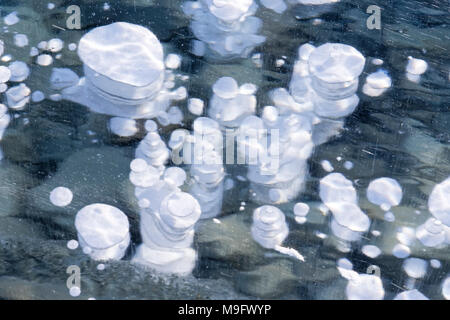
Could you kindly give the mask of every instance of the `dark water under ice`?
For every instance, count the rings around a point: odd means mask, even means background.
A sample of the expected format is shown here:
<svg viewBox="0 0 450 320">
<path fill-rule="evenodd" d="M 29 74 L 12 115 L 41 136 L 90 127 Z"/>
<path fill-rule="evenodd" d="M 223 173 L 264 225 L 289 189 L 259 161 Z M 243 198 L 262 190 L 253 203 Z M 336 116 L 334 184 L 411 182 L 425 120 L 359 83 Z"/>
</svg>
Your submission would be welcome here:
<svg viewBox="0 0 450 320">
<path fill-rule="evenodd" d="M 301 7 L 292 8 L 281 15 L 260 7 L 257 14 L 264 22 L 262 33 L 267 37 L 266 43 L 254 51 L 263 53 L 263 67 L 257 69 L 251 59 L 225 64 L 214 64 L 188 53 L 193 36 L 188 27 L 189 21 L 183 14 L 178 0 L 138 0 L 108 1 L 111 9 L 104 11 L 104 1 L 82 0 L 52 0 L 56 7 L 50 11 L 45 0 L 22 1 L 2 0 L 0 4 L 1 16 L 17 10 L 21 21 L 0 34 L 5 43 L 5 52 L 29 65 L 32 73 L 26 83 L 33 90 L 47 91 L 51 67 L 38 66 L 29 55 L 30 46 L 57 37 L 66 44 L 75 43 L 90 29 L 117 21 L 126 21 L 149 27 L 163 43 L 165 50 L 182 55 L 182 72 L 190 77 L 185 83 L 190 96 L 208 100 L 211 95 L 211 86 L 220 76 L 232 76 L 240 83 L 251 82 L 259 86 L 257 94 L 259 108 L 270 103 L 267 93 L 273 88 L 287 87 L 299 45 L 308 42 L 317 45 L 327 42 L 340 42 L 356 47 L 367 58 L 380 58 L 392 79 L 393 87 L 376 99 L 357 91 L 361 100 L 355 112 L 345 119 L 345 129 L 339 136 L 316 148 L 309 161 L 310 173 L 305 190 L 295 202 L 280 206 L 288 220 L 290 231 L 286 246 L 295 248 L 305 256 L 306 262 L 302 263 L 281 254 L 264 250 L 252 241 L 249 230 L 252 212 L 257 205 L 248 201 L 248 184 L 240 181 L 225 196 L 221 226 L 210 221 L 199 223 L 194 246 L 200 257 L 192 277 L 184 278 L 164 277 L 135 268 L 128 262 L 140 240 L 137 207 L 128 182 L 129 164 L 141 136 L 133 139 L 120 139 L 108 132 L 106 123 L 109 117 L 89 112 L 87 108 L 65 101 L 57 102 L 49 100 L 31 104 L 23 111 L 15 112 L 0 144 L 4 155 L 0 168 L 0 299 L 72 299 L 66 286 L 68 266 L 75 265 L 81 268 L 81 299 L 203 299 L 214 298 L 345 299 L 346 280 L 336 270 L 336 261 L 344 257 L 352 261 L 355 270 L 363 274 L 371 264 L 379 267 L 387 299 L 391 299 L 408 285 L 408 277 L 402 269 L 403 260 L 392 256 L 392 248 L 396 243 L 396 229 L 403 226 L 415 228 L 428 219 L 427 201 L 433 187 L 450 175 L 450 99 L 449 70 L 450 37 L 449 20 L 450 5 L 448 1 L 382 1 L 378 0 L 342 1 L 324 13 Z M 123 261 L 105 263 L 105 270 L 97 270 L 98 262 L 90 260 L 80 249 L 70 251 L 65 244 L 77 236 L 73 224 L 74 215 L 82 206 L 94 202 L 102 202 L 120 207 L 130 217 L 132 244 Z M 357 188 L 360 206 L 372 219 L 371 231 L 378 230 L 383 235 L 376 237 L 370 231 L 346 253 L 338 251 L 325 216 L 319 212 L 318 181 L 327 174 L 320 164 L 322 160 L 329 160 L 336 172 L 342 172 Z M 431 299 L 443 299 L 440 286 L 450 271 L 450 246 L 440 249 L 429 248 L 419 245 L 411 247 L 411 256 L 426 260 L 437 259 L 442 263 L 440 268 L 428 267 L 426 277 L 415 281 L 414 287 Z M 379 177 L 395 178 L 403 188 L 403 201 L 392 209 L 396 221 L 385 221 L 381 210 L 367 201 L 365 194 L 369 181 Z M 63 183 L 80 196 L 67 208 L 59 209 L 48 203 L 48 192 Z M 404 76 L 408 56 L 426 60 L 430 66 L 418 85 L 409 81 Z M 65 7 L 78 4 L 82 11 L 81 30 L 61 30 L 66 18 Z M 77 54 L 64 48 L 60 59 L 55 59 L 52 67 L 68 67 L 82 75 L 82 66 Z M 368 30 L 366 9 L 370 4 L 382 7 L 382 30 Z M 292 208 L 296 201 L 307 202 L 311 208 L 306 225 L 295 224 Z M 367 244 L 377 245 L 383 253 L 374 260 L 362 254 L 361 247 Z M 15 47 L 12 38 L 15 32 L 27 34 L 30 45 L 24 48 Z M 361 78 L 360 87 L 367 75 L 381 67 L 367 63 Z M 161 128 L 161 134 L 166 138 L 175 127 Z M 277 68 L 274 62 L 284 56 L 287 62 L 281 67 Z M 185 127 L 189 128 L 193 118 L 186 112 Z M 350 171 L 344 168 L 343 161 L 351 161 L 354 166 Z M 240 211 L 241 202 L 246 202 L 244 210 Z"/>
</svg>

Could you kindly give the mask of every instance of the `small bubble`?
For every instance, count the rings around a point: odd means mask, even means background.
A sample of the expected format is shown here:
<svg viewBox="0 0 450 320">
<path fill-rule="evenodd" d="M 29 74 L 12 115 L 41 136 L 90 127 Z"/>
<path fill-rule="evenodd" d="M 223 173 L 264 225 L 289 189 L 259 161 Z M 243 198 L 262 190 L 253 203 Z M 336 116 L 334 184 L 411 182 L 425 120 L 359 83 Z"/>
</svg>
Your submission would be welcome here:
<svg viewBox="0 0 450 320">
<path fill-rule="evenodd" d="M 71 250 L 73 250 L 77 249 L 79 245 L 78 241 L 74 240 L 71 240 L 67 242 L 67 248 Z"/>
<path fill-rule="evenodd" d="M 70 288 L 69 292 L 72 297 L 78 297 L 81 293 L 81 289 L 79 287 L 75 286 L 74 286 Z"/>
</svg>

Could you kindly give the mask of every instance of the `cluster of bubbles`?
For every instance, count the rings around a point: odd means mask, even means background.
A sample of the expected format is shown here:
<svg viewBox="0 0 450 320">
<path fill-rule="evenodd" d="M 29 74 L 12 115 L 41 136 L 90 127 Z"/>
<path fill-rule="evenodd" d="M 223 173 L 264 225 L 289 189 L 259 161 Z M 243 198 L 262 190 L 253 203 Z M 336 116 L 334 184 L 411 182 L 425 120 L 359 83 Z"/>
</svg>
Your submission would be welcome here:
<svg viewBox="0 0 450 320">
<path fill-rule="evenodd" d="M 192 48 L 192 52 L 199 56 L 204 56 L 210 59 L 217 60 L 228 60 L 247 57 L 255 47 L 261 44 L 265 41 L 265 37 L 258 34 L 262 26 L 262 21 L 258 18 L 253 16 L 257 10 L 258 7 L 254 0 L 200 0 L 198 1 L 188 1 L 183 4 L 183 9 L 186 15 L 192 17 L 192 21 L 190 26 L 192 31 L 198 40 L 193 41 Z"/>
</svg>

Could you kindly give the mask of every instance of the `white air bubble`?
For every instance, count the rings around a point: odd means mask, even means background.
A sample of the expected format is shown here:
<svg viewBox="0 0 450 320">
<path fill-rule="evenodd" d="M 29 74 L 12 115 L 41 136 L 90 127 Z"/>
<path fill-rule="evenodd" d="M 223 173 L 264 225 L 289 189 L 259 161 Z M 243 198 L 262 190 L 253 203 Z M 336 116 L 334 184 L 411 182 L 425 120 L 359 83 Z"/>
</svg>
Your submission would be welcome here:
<svg viewBox="0 0 450 320">
<path fill-rule="evenodd" d="M 130 168 L 132 171 L 137 173 L 144 172 L 147 168 L 148 167 L 147 162 L 143 159 L 134 159 L 130 164 Z"/>
<path fill-rule="evenodd" d="M 200 116 L 203 112 L 204 106 L 204 104 L 203 100 L 196 98 L 192 98 L 188 100 L 188 109 L 192 114 Z"/>
<path fill-rule="evenodd" d="M 165 62 L 166 67 L 170 69 L 177 69 L 180 67 L 181 63 L 181 58 L 179 55 L 173 54 L 169 54 L 166 59 Z"/>
<path fill-rule="evenodd" d="M 17 12 L 15 11 L 13 12 L 12 12 L 3 18 L 5 24 L 9 26 L 17 23 L 21 20 L 17 17 Z"/>
<path fill-rule="evenodd" d="M 310 209 L 308 205 L 304 203 L 300 203 L 300 202 L 295 204 L 293 210 L 296 217 L 306 217 Z"/>
<path fill-rule="evenodd" d="M 384 216 L 384 220 L 390 222 L 394 222 L 395 220 L 395 216 L 392 212 L 388 211 L 389 212 L 386 212 Z"/>
<path fill-rule="evenodd" d="M 285 60 L 281 59 L 277 59 L 275 62 L 275 66 L 278 68 L 282 67 L 285 63 Z"/>
<path fill-rule="evenodd" d="M 252 95 L 256 93 L 258 89 L 259 88 L 255 85 L 251 83 L 246 83 L 242 85 L 241 85 L 239 89 L 239 93 L 245 95 Z"/>
<path fill-rule="evenodd" d="M 133 119 L 118 117 L 114 117 L 112 118 L 111 118 L 109 123 L 111 131 L 114 134 L 123 137 L 131 137 L 135 135 L 138 131 L 137 124 L 137 122 Z"/>
<path fill-rule="evenodd" d="M 409 247 L 405 245 L 401 244 L 396 244 L 393 249 L 392 252 L 392 254 L 396 257 L 400 259 L 403 259 L 409 256 L 411 252 Z"/>
<path fill-rule="evenodd" d="M 75 224 L 78 234 L 78 240 L 83 249 L 87 247 L 91 248 L 90 257 L 95 260 L 107 260 L 111 259 L 118 260 L 124 256 L 126 249 L 130 242 L 129 225 L 127 216 L 120 210 L 107 204 L 96 203 L 84 207 L 78 212 L 75 218 Z"/>
<path fill-rule="evenodd" d="M 78 46 L 74 43 L 70 43 L 68 46 L 68 49 L 71 51 L 75 51 L 77 47 Z"/>
<path fill-rule="evenodd" d="M 11 77 L 11 71 L 8 67 L 2 66 L 0 66 L 0 83 L 4 83 L 8 82 Z"/>
<path fill-rule="evenodd" d="M 437 269 L 441 268 L 442 265 L 440 261 L 436 259 L 431 259 L 430 262 L 430 266 L 433 268 Z"/>
<path fill-rule="evenodd" d="M 385 292 L 380 277 L 373 275 L 364 274 L 360 274 L 355 277 L 349 280 L 346 290 L 347 298 L 350 300 L 383 300 Z"/>
<path fill-rule="evenodd" d="M 352 162 L 350 161 L 345 161 L 344 164 L 344 168 L 347 170 L 351 170 L 354 166 Z"/>
<path fill-rule="evenodd" d="M 71 240 L 67 242 L 67 248 L 71 250 L 73 250 L 77 249 L 79 245 L 78 241 L 74 240 Z"/>
<path fill-rule="evenodd" d="M 409 277 L 417 279 L 423 278 L 425 276 L 427 269 L 427 261 L 417 258 L 409 258 L 404 261 L 403 266 L 404 271 L 408 274 Z"/>
<path fill-rule="evenodd" d="M 366 245 L 362 247 L 362 250 L 363 254 L 371 258 L 375 258 L 379 256 L 381 254 L 381 250 L 376 246 L 372 245 Z"/>
<path fill-rule="evenodd" d="M 151 120 L 147 120 L 145 123 L 145 130 L 148 132 L 156 132 L 158 129 L 157 123 L 155 121 Z"/>
<path fill-rule="evenodd" d="M 58 52 L 62 50 L 64 46 L 64 42 L 60 39 L 59 38 L 55 38 L 50 40 L 47 42 L 47 50 L 48 50 L 54 53 Z"/>
<path fill-rule="evenodd" d="M 431 213 L 434 217 L 442 222 L 447 226 L 450 227 L 450 177 L 440 183 L 436 185 L 430 195 L 428 201 L 428 208 Z"/>
<path fill-rule="evenodd" d="M 411 290 L 405 291 L 395 296 L 394 300 L 429 300 L 428 298 L 419 291 L 416 289 Z"/>
<path fill-rule="evenodd" d="M 397 206 L 401 201 L 403 195 L 401 186 L 399 184 L 396 180 L 389 178 L 384 177 L 371 181 L 367 190 L 367 197 L 370 202 L 377 205 L 381 206 L 386 204 L 392 206 Z"/>
<path fill-rule="evenodd" d="M 408 58 L 408 63 L 406 68 L 406 72 L 415 75 L 421 75 L 427 71 L 428 66 L 427 62 L 421 59 L 417 59 L 410 56 Z"/>
<path fill-rule="evenodd" d="M 11 74 L 10 81 L 17 82 L 21 82 L 28 78 L 29 74 L 30 74 L 30 70 L 26 63 L 25 63 L 21 61 L 16 61 L 11 63 L 8 67 L 11 72 Z"/>
<path fill-rule="evenodd" d="M 27 46 L 29 42 L 28 41 L 28 37 L 24 34 L 16 34 L 14 37 L 14 44 L 18 47 L 23 47 Z"/>
<path fill-rule="evenodd" d="M 334 167 L 332 165 L 328 160 L 322 160 L 321 163 L 322 169 L 327 172 L 331 172 L 334 171 Z"/>
<path fill-rule="evenodd" d="M 222 98 L 227 99 L 235 98 L 239 91 L 239 88 L 237 83 L 233 78 L 229 77 L 221 77 L 213 86 L 213 90 L 216 95 Z"/>
<path fill-rule="evenodd" d="M 141 209 L 145 209 L 150 207 L 150 201 L 148 199 L 144 198 L 145 199 L 141 199 L 138 201 L 138 205 Z"/>
<path fill-rule="evenodd" d="M 169 183 L 178 187 L 182 186 L 184 183 L 186 179 L 186 172 L 182 169 L 178 167 L 170 167 L 165 170 L 164 175 L 164 180 Z"/>
<path fill-rule="evenodd" d="M 444 280 L 444 281 L 442 285 L 442 294 L 446 300 L 450 300 L 450 276 Z"/>
<path fill-rule="evenodd" d="M 43 92 L 38 90 L 36 91 L 34 91 L 31 96 L 32 101 L 38 103 L 36 102 L 40 102 L 44 100 L 45 98 L 45 96 Z"/>
<path fill-rule="evenodd" d="M 379 66 L 383 64 L 384 62 L 383 60 L 378 58 L 375 58 L 371 60 L 372 64 Z"/>
<path fill-rule="evenodd" d="M 73 196 L 73 195 L 70 189 L 63 187 L 58 187 L 54 189 L 53 189 L 50 194 L 50 200 L 52 204 L 56 206 L 63 207 L 68 205 L 72 202 Z"/>
</svg>

